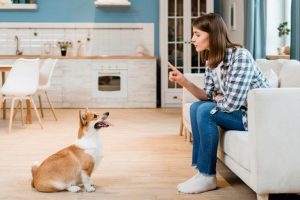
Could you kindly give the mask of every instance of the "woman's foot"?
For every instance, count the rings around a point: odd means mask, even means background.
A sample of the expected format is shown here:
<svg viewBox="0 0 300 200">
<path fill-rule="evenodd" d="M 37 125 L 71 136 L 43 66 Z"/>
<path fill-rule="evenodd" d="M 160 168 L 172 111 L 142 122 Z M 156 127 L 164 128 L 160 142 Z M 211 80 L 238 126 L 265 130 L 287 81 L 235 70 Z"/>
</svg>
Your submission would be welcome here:
<svg viewBox="0 0 300 200">
<path fill-rule="evenodd" d="M 187 184 L 191 181 L 198 177 L 200 174 L 200 173 L 197 169 L 197 173 L 192 177 L 184 182 L 181 183 L 177 185 L 177 189 L 179 190 L 179 188 Z"/>
<path fill-rule="evenodd" d="M 177 190 L 183 193 L 200 193 L 216 189 L 216 177 L 215 175 L 209 176 L 199 173 L 199 175 L 194 178 L 190 179 L 182 184 L 178 185 Z"/>
</svg>

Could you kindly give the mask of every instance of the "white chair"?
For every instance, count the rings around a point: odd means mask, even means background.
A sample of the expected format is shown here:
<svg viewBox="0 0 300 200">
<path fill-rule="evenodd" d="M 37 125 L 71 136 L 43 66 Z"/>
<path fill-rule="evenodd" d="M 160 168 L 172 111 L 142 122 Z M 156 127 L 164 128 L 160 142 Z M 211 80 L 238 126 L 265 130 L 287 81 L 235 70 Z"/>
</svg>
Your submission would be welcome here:
<svg viewBox="0 0 300 200">
<path fill-rule="evenodd" d="M 14 105 L 15 100 L 19 100 L 19 105 L 21 109 L 22 126 L 24 125 L 23 112 L 23 99 L 29 100 L 33 106 L 41 128 L 43 128 L 39 115 L 34 102 L 32 96 L 36 91 L 38 87 L 39 77 L 39 67 L 40 59 L 18 59 L 14 64 L 3 86 L 0 90 L 0 94 L 6 95 L 2 97 L 1 104 L 7 99 L 11 99 L 10 117 L 9 122 L 9 128 L 8 132 L 11 132 L 12 122 L 13 121 Z"/>
<path fill-rule="evenodd" d="M 42 92 L 45 92 L 46 97 L 49 104 L 54 117 L 57 122 L 57 118 L 54 110 L 53 105 L 48 95 L 48 94 L 47 90 L 50 88 L 51 84 L 51 80 L 55 66 L 57 62 L 57 59 L 50 59 L 50 58 L 45 60 L 40 69 L 39 80 L 39 84 L 37 92 L 39 100 L 41 115 L 43 119 L 44 116 L 42 104 L 41 95 Z"/>
</svg>

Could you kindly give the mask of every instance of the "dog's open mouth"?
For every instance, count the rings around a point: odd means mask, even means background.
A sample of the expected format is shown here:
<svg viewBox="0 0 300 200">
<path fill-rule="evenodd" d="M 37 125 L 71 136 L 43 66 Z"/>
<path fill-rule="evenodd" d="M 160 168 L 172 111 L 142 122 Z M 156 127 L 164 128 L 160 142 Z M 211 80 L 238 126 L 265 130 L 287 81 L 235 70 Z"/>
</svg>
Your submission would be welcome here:
<svg viewBox="0 0 300 200">
<path fill-rule="evenodd" d="M 107 121 L 100 121 L 96 123 L 95 123 L 94 127 L 95 129 L 99 129 L 103 127 L 109 127 L 110 125 L 111 124 Z"/>
</svg>

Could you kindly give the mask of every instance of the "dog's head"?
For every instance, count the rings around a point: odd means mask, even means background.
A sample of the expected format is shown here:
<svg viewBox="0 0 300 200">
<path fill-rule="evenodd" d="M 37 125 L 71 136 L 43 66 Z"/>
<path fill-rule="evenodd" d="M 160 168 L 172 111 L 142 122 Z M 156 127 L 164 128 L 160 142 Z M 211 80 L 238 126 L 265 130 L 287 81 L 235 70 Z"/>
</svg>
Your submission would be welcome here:
<svg viewBox="0 0 300 200">
<path fill-rule="evenodd" d="M 83 136 L 84 132 L 95 132 L 102 128 L 109 127 L 111 124 L 106 120 L 109 115 L 109 112 L 104 112 L 101 118 L 97 113 L 90 111 L 87 109 L 83 112 L 80 110 L 79 112 L 80 130 L 78 137 L 80 138 Z"/>
</svg>

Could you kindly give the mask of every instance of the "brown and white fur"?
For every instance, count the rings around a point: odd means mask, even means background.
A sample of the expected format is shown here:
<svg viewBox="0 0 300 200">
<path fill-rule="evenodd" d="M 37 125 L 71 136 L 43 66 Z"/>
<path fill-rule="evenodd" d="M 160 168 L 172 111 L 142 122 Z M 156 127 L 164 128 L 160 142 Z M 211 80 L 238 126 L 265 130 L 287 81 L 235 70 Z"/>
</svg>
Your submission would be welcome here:
<svg viewBox="0 0 300 200">
<path fill-rule="evenodd" d="M 90 178 L 93 171 L 97 166 L 103 157 L 102 152 L 102 144 L 98 133 L 101 128 L 110 126 L 109 122 L 106 119 L 110 113 L 104 113 L 101 120 L 98 115 L 89 111 L 87 109 L 83 115 L 79 110 L 80 126 L 78 132 L 78 137 L 74 144 L 67 147 L 50 156 L 44 161 L 40 165 L 36 163 L 32 166 L 32 187 L 41 192 L 56 192 L 66 190 L 73 192 L 78 192 L 82 189 L 78 185 L 82 183 L 87 192 L 95 192 L 95 187 Z"/>
</svg>

